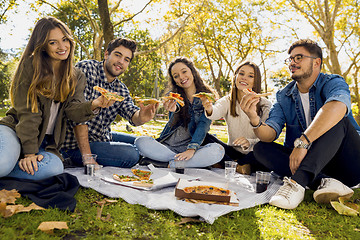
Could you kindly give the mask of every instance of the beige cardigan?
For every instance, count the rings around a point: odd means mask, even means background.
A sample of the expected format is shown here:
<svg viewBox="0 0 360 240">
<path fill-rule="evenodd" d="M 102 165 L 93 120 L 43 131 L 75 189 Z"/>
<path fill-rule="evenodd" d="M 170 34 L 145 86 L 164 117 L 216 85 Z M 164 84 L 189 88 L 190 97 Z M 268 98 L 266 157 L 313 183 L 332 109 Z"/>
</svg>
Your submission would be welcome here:
<svg viewBox="0 0 360 240">
<path fill-rule="evenodd" d="M 34 154 L 38 153 L 40 145 L 44 139 L 48 125 L 50 116 L 50 109 L 52 100 L 44 97 L 43 95 L 38 96 L 38 113 L 32 113 L 30 107 L 27 107 L 26 98 L 29 87 L 31 83 L 34 72 L 30 58 L 23 63 L 23 69 L 18 76 L 13 79 L 16 89 L 14 99 L 14 106 L 8 110 L 5 117 L 0 120 L 0 123 L 14 129 L 21 143 L 22 154 Z M 59 151 L 64 140 L 66 131 L 66 123 L 67 119 L 77 122 L 84 122 L 95 116 L 91 108 L 91 102 L 86 102 L 83 94 L 86 81 L 84 74 L 79 70 L 75 70 L 75 75 L 77 80 L 77 84 L 74 95 L 69 95 L 65 102 L 61 103 L 54 128 L 54 144 L 46 147 L 46 151 L 52 152 L 61 158 Z"/>
<path fill-rule="evenodd" d="M 259 140 L 254 133 L 253 128 L 250 123 L 248 116 L 242 110 L 238 102 L 236 106 L 236 111 L 239 116 L 233 117 L 230 113 L 230 97 L 231 96 L 227 95 L 218 100 L 213 106 L 213 112 L 211 116 L 208 116 L 205 111 L 206 117 L 212 120 L 217 120 L 221 118 L 224 118 L 227 124 L 228 132 L 228 145 L 234 147 L 238 151 L 245 154 L 253 150 L 253 147 Z M 260 98 L 260 105 L 262 112 L 261 120 L 264 121 L 268 118 L 270 109 L 272 104 L 269 100 L 265 98 Z M 232 144 L 238 137 L 245 137 L 250 143 L 250 147 L 245 150 L 240 146 L 235 146 Z"/>
</svg>

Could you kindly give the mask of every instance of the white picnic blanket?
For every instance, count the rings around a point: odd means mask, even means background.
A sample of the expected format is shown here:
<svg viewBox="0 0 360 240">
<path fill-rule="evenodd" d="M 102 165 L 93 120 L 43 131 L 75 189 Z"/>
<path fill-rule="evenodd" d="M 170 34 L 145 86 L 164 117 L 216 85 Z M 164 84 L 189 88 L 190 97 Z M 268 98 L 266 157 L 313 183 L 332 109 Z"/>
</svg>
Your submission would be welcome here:
<svg viewBox="0 0 360 240">
<path fill-rule="evenodd" d="M 140 204 L 150 209 L 159 210 L 171 210 L 184 217 L 194 217 L 198 216 L 208 223 L 212 224 L 217 218 L 230 212 L 252 207 L 263 204 L 268 203 L 270 199 L 276 192 L 283 182 L 275 177 L 272 177 L 271 182 L 267 190 L 262 193 L 255 193 L 255 176 L 247 176 L 236 173 L 235 182 L 229 182 L 229 189 L 235 192 L 239 200 L 239 206 L 235 207 L 233 206 L 202 203 L 190 203 L 182 200 L 178 200 L 175 196 L 175 184 L 179 178 L 195 180 L 226 183 L 227 181 L 224 177 L 224 169 L 215 169 L 210 170 L 202 169 L 186 169 L 184 174 L 176 174 L 173 169 L 161 168 L 152 168 L 152 177 L 156 187 L 158 178 L 158 183 L 161 184 L 161 180 L 168 179 L 172 184 L 164 188 L 151 190 L 141 190 L 128 187 L 109 182 L 103 180 L 111 180 L 114 173 L 121 175 L 131 175 L 131 169 L 112 167 L 105 167 L 96 171 L 96 175 L 92 177 L 84 174 L 84 168 L 69 168 L 64 171 L 77 177 L 81 186 L 91 188 L 104 195 L 114 198 L 121 198 L 131 204 Z M 147 166 L 141 166 L 140 169 L 148 170 Z"/>
</svg>

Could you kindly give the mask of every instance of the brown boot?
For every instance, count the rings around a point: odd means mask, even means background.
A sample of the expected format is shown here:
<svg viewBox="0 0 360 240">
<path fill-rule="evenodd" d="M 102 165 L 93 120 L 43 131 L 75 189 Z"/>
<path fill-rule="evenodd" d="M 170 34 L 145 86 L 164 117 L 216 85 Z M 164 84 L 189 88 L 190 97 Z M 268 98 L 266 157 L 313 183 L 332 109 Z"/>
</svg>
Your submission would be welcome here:
<svg viewBox="0 0 360 240">
<path fill-rule="evenodd" d="M 237 165 L 236 169 L 236 173 L 237 172 L 244 175 L 250 175 L 251 173 L 251 165 L 249 164 L 246 164 L 242 165 Z"/>
</svg>

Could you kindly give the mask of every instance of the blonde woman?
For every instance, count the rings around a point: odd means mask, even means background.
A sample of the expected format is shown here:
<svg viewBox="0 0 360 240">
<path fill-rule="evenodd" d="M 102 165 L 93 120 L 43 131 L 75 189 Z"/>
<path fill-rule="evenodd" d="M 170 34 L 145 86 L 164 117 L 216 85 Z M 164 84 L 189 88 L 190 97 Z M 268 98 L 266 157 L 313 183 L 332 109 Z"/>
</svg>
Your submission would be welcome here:
<svg viewBox="0 0 360 240">
<path fill-rule="evenodd" d="M 110 106 L 113 102 L 107 101 L 103 96 L 91 102 L 85 102 L 83 92 L 85 84 L 85 78 L 83 74 L 73 68 L 74 43 L 69 28 L 61 21 L 52 17 L 47 17 L 41 19 L 37 22 L 24 52 L 21 58 L 13 79 L 10 90 L 10 95 L 12 106 L 6 114 L 0 121 L 0 166 L 0 177 L 6 176 L 25 179 L 39 180 L 63 173 L 63 165 L 59 151 L 65 136 L 66 124 L 67 119 L 81 122 L 91 119 L 98 108 Z"/>
</svg>

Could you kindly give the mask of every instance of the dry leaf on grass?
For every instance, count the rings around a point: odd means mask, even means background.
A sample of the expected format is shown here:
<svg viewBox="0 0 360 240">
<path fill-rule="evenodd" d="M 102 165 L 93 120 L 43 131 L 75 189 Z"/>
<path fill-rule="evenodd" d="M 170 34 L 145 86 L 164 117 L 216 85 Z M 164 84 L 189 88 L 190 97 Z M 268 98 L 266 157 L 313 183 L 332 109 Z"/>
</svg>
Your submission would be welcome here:
<svg viewBox="0 0 360 240">
<path fill-rule="evenodd" d="M 7 205 L 6 208 L 5 212 L 1 212 L 4 218 L 10 217 L 17 213 L 22 212 L 28 212 L 32 210 L 45 210 L 45 209 L 39 206 L 34 203 L 33 203 L 28 206 L 29 207 L 25 207 L 22 205 Z"/>
<path fill-rule="evenodd" d="M 17 213 L 22 212 L 28 212 L 32 210 L 43 210 L 45 209 L 39 206 L 34 203 L 30 204 L 27 208 L 22 205 L 6 205 L 9 204 L 15 204 L 16 199 L 22 196 L 14 189 L 9 191 L 4 189 L 0 191 L 0 215 L 1 215 L 6 218 L 10 217 Z"/>
<path fill-rule="evenodd" d="M 11 204 L 15 204 L 16 199 L 21 197 L 21 195 L 16 191 L 18 190 L 13 189 L 9 191 L 4 189 L 0 191 L 0 202 L 7 204 L 9 203 Z"/>
<path fill-rule="evenodd" d="M 49 233 L 53 233 L 53 230 L 56 229 L 68 229 L 67 223 L 66 222 L 56 221 L 50 221 L 48 222 L 42 222 L 38 227 L 38 229 L 44 232 Z"/>
<path fill-rule="evenodd" d="M 356 216 L 360 213 L 354 209 L 351 208 L 347 206 L 340 202 L 334 201 L 330 201 L 331 205 L 339 214 L 351 216 Z"/>
<path fill-rule="evenodd" d="M 119 201 L 115 200 L 111 200 L 106 198 L 100 201 L 96 201 L 96 202 L 100 207 L 97 208 L 97 212 L 96 219 L 100 219 L 104 221 L 108 221 L 110 220 L 109 213 L 106 218 L 100 217 L 102 216 L 102 212 L 104 207 L 106 204 L 107 203 L 115 203 Z"/>
<path fill-rule="evenodd" d="M 186 217 L 188 218 L 181 218 L 181 221 L 176 223 L 176 225 L 180 225 L 191 222 L 203 222 L 197 219 L 193 218 Z"/>
</svg>

